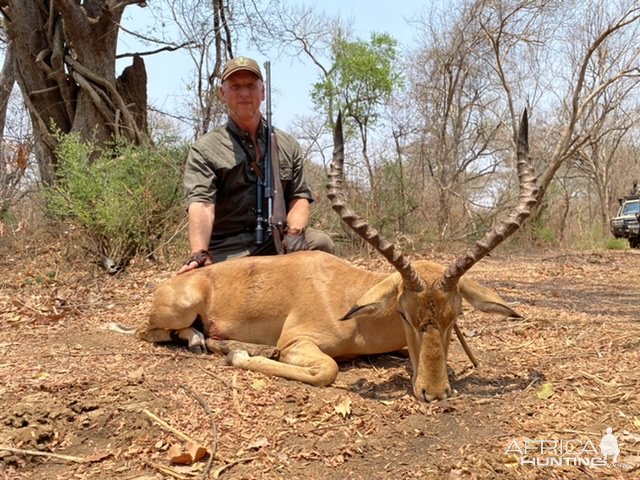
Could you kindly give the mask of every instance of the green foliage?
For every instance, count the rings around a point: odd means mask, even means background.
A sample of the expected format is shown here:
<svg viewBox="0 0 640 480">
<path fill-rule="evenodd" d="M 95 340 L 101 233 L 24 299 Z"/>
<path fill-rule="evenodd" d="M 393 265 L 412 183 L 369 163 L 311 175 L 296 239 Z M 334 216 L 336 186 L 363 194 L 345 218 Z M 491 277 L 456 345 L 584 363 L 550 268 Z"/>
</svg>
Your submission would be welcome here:
<svg viewBox="0 0 640 480">
<path fill-rule="evenodd" d="M 535 210 L 531 216 L 525 221 L 518 235 L 518 241 L 524 243 L 524 245 L 534 245 L 548 247 L 555 246 L 558 242 L 554 230 L 549 226 L 548 215 L 548 210 L 543 204 L 543 207 Z"/>
<path fill-rule="evenodd" d="M 58 184 L 46 190 L 47 213 L 68 219 L 84 228 L 98 253 L 112 260 L 116 268 L 123 268 L 135 254 L 151 255 L 171 225 L 175 224 L 176 215 L 180 213 L 181 195 L 181 166 L 184 155 L 180 150 L 155 147 L 141 147 L 118 141 L 110 148 L 99 151 L 97 146 L 82 141 L 77 134 L 59 135 L 58 159 L 59 158 Z"/>
<path fill-rule="evenodd" d="M 629 248 L 629 244 L 627 240 L 626 239 L 618 238 L 609 238 L 606 242 L 606 248 L 610 250 L 625 250 Z"/>
<path fill-rule="evenodd" d="M 535 226 L 534 233 L 535 238 L 537 242 L 543 245 L 551 246 L 555 244 L 556 240 L 555 235 L 553 231 L 550 227 L 546 225 L 541 225 L 539 224 Z"/>
<path fill-rule="evenodd" d="M 397 41 L 387 34 L 372 33 L 370 42 L 356 41 L 349 41 L 340 36 L 333 41 L 332 52 L 334 61 L 328 77 L 313 85 L 311 96 L 316 106 L 326 111 L 331 119 L 338 108 L 348 116 L 362 119 L 366 118 L 369 124 L 373 124 L 377 118 L 377 107 L 389 99 L 395 88 L 401 84 L 401 75 L 396 69 L 397 49 Z"/>
</svg>

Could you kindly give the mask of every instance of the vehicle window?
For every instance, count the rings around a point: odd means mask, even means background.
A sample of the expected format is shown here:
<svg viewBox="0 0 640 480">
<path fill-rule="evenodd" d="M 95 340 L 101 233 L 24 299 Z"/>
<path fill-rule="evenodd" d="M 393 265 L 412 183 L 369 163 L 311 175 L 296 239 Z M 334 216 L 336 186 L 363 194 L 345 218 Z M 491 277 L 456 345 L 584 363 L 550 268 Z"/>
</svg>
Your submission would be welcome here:
<svg viewBox="0 0 640 480">
<path fill-rule="evenodd" d="M 632 215 L 636 213 L 640 212 L 640 202 L 634 202 L 630 203 L 626 203 L 623 208 L 622 215 Z"/>
</svg>

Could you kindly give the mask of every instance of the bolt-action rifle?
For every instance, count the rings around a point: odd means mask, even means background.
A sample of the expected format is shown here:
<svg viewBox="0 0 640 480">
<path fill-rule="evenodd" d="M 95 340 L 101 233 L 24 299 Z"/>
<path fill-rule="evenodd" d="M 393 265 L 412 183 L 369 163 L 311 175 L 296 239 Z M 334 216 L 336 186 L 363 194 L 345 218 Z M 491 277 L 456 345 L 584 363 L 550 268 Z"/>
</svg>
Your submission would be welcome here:
<svg viewBox="0 0 640 480">
<path fill-rule="evenodd" d="M 257 199 L 257 209 L 256 244 L 262 245 L 272 237 L 278 254 L 284 253 L 281 243 L 286 222 L 286 210 L 280 177 L 277 139 L 272 123 L 271 90 L 271 70 L 270 60 L 264 64 L 266 75 L 267 86 L 266 91 L 266 149 L 264 157 L 263 175 L 258 178 Z M 267 213 L 266 218 L 264 214 L 265 202 Z"/>
</svg>

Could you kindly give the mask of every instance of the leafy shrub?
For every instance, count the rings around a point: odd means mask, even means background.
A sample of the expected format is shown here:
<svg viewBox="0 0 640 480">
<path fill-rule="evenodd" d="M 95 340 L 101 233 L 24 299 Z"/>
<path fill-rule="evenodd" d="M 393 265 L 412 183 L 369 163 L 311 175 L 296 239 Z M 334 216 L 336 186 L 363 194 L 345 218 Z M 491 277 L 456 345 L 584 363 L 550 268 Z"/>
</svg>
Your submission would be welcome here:
<svg viewBox="0 0 640 480">
<path fill-rule="evenodd" d="M 536 225 L 535 232 L 534 230 L 536 240 L 539 244 L 549 246 L 554 245 L 556 241 L 554 232 L 551 228 L 545 225 Z"/>
<path fill-rule="evenodd" d="M 115 143 L 111 148 L 99 150 L 96 145 L 82 141 L 77 134 L 60 135 L 58 153 L 59 164 L 57 184 L 45 191 L 47 210 L 50 214 L 68 219 L 84 228 L 96 252 L 102 256 L 103 264 L 111 271 L 119 271 L 137 254 L 151 255 L 176 221 L 178 215 L 183 215 L 181 208 L 181 176 L 183 152 L 177 149 L 135 146 L 121 141 Z"/>
<path fill-rule="evenodd" d="M 608 238 L 606 241 L 606 248 L 610 250 L 624 250 L 629 248 L 629 244 L 627 240 L 622 238 Z"/>
</svg>

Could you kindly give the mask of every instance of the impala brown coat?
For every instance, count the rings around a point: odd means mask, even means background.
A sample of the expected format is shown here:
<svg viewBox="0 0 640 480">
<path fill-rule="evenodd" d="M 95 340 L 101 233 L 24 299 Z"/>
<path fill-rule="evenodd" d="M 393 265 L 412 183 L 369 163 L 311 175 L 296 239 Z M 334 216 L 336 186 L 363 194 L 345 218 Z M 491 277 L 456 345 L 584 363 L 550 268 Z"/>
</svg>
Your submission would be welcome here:
<svg viewBox="0 0 640 480">
<path fill-rule="evenodd" d="M 414 393 L 421 399 L 445 398 L 450 392 L 445 361 L 452 323 L 460 312 L 462 296 L 481 311 L 509 316 L 517 316 L 496 293 L 469 279 L 460 282 L 460 290 L 441 296 L 431 296 L 426 292 L 419 298 L 406 294 L 399 274 L 375 273 L 355 267 L 336 257 L 322 252 L 301 252 L 278 257 L 249 257 L 220 263 L 171 278 L 159 286 L 155 293 L 148 323 L 138 330 L 138 337 L 150 341 L 170 340 L 169 330 L 178 330 L 181 338 L 197 343 L 199 338 L 190 328 L 198 314 L 203 321 L 205 337 L 276 346 L 280 351 L 280 361 L 238 353 L 230 353 L 229 362 L 235 366 L 320 386 L 332 384 L 338 372 L 337 360 L 353 358 L 361 355 L 394 352 L 408 345 L 414 372 Z M 423 261 L 414 263 L 422 278 L 431 283 L 438 282 L 444 269 L 440 265 Z M 433 324 L 437 343 L 445 348 L 426 348 L 422 336 L 431 335 L 426 327 Z"/>
</svg>

